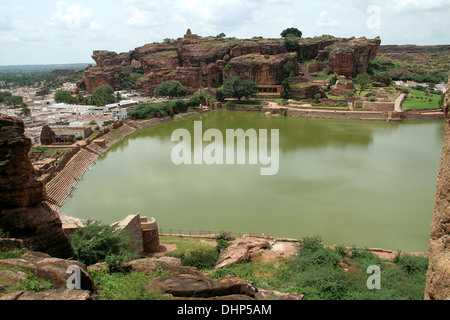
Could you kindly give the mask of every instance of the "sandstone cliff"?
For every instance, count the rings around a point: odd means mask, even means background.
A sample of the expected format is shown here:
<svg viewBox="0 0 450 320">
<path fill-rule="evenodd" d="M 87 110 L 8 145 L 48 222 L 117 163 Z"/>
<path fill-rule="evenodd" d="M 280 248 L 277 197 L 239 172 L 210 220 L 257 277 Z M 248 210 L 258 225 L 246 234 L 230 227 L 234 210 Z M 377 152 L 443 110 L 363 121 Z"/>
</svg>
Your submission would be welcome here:
<svg viewBox="0 0 450 320">
<path fill-rule="evenodd" d="M 117 90 L 121 89 L 124 74 L 139 71 L 145 75 L 139 80 L 139 85 L 145 90 L 147 94 L 152 95 L 155 87 L 165 81 L 178 80 L 192 92 L 202 87 L 219 87 L 227 77 L 239 76 L 251 79 L 261 85 L 280 85 L 285 76 L 283 68 L 288 61 L 292 62 L 297 73 L 302 69 L 299 62 L 313 59 L 324 61 L 329 65 L 329 69 L 340 75 L 352 77 L 359 73 L 365 72 L 371 59 L 375 58 L 381 42 L 379 38 L 372 40 L 350 38 L 346 39 L 327 36 L 299 40 L 298 49 L 294 52 L 287 52 L 283 39 L 263 39 L 259 38 L 247 39 L 204 37 L 193 36 L 189 31 L 184 38 L 158 43 L 144 45 L 129 52 L 119 54 L 108 51 L 95 51 L 92 56 L 98 66 L 87 69 L 85 80 L 78 84 L 80 88 L 91 92 L 101 85 L 108 84 Z"/>
<path fill-rule="evenodd" d="M 62 228 L 60 219 L 58 214 L 50 209 L 44 202 L 46 196 L 43 183 L 36 180 L 33 174 L 33 168 L 28 156 L 32 141 L 24 135 L 24 125 L 21 119 L 0 115 L 0 227 L 13 238 L 23 239 L 25 245 L 28 249 L 47 253 L 55 257 L 66 258 L 72 256 L 72 248 Z"/>
<path fill-rule="evenodd" d="M 446 133 L 442 155 L 438 180 L 434 214 L 431 226 L 429 251 L 430 255 L 429 265 L 425 295 L 425 300 L 450 300 L 450 116 L 449 112 L 450 102 L 450 78 L 447 87 L 447 92 L 445 102 L 446 122 Z"/>
</svg>

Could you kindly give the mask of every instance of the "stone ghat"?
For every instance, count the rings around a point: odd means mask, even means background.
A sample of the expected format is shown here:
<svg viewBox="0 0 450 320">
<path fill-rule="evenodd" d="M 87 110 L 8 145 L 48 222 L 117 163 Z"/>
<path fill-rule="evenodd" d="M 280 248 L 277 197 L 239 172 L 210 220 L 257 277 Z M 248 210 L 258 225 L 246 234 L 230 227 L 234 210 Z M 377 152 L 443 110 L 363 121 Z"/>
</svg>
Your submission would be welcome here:
<svg viewBox="0 0 450 320">
<path fill-rule="evenodd" d="M 98 154 L 91 152 L 85 149 L 82 149 L 72 158 L 62 171 L 57 174 L 51 181 L 47 183 L 46 188 L 48 203 L 49 206 L 56 211 L 63 206 L 70 194 L 86 171 L 96 162 L 99 156 Z"/>
</svg>

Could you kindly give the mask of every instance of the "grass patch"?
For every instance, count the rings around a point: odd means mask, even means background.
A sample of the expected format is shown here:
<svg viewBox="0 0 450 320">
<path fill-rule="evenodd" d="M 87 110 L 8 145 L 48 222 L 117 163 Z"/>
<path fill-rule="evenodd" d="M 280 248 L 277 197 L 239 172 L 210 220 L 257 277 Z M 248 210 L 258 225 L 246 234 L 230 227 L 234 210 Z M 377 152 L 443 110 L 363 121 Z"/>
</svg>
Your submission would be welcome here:
<svg viewBox="0 0 450 320">
<path fill-rule="evenodd" d="M 410 92 L 405 100 L 403 104 L 403 109 L 406 110 L 434 109 L 439 107 L 439 101 L 441 96 L 437 94 L 433 94 L 418 90 L 410 89 Z"/>
<path fill-rule="evenodd" d="M 98 270 L 90 273 L 94 281 L 96 289 L 96 293 L 93 297 L 97 300 L 168 300 L 169 296 L 163 293 L 156 287 L 151 285 L 149 281 L 155 278 L 162 277 L 166 277 L 170 276 L 170 273 L 166 271 L 159 271 L 151 273 L 111 273 L 106 270 Z"/>
<path fill-rule="evenodd" d="M 164 236 L 160 236 L 160 242 L 164 244 L 171 245 L 176 245 L 177 249 L 170 254 L 176 256 L 187 253 L 194 250 L 205 249 L 209 249 L 213 248 L 216 244 L 215 240 L 197 238 L 183 237 Z"/>
<path fill-rule="evenodd" d="M 1 294 L 7 294 L 12 292 L 26 290 L 24 291 L 40 292 L 47 291 L 53 287 L 50 281 L 35 276 L 32 272 L 20 267 L 16 267 L 8 268 L 0 265 L 0 270 L 8 270 L 13 272 L 20 273 L 25 275 L 23 280 L 18 281 L 14 282 L 4 276 L 0 276 L 0 287 L 3 287 Z"/>
</svg>

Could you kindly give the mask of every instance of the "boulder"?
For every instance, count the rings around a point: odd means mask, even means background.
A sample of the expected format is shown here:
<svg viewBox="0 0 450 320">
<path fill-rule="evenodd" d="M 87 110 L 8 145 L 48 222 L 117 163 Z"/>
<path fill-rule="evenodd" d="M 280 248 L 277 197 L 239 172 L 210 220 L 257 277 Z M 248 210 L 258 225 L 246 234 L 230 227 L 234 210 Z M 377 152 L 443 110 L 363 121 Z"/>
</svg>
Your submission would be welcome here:
<svg viewBox="0 0 450 320">
<path fill-rule="evenodd" d="M 261 239 L 238 239 L 221 253 L 216 264 L 215 268 L 221 268 L 229 264 L 245 262 L 249 262 L 251 258 L 251 254 L 259 250 L 264 249 L 270 246 L 270 244 L 267 240 Z"/>
<path fill-rule="evenodd" d="M 43 292 L 17 291 L 6 295 L 0 296 L 0 300 L 30 300 L 37 301 L 44 300 L 59 301 L 82 300 L 92 300 L 92 294 L 90 291 L 82 290 L 55 289 L 54 289 Z"/>
<path fill-rule="evenodd" d="M 126 271 L 131 272 L 154 273 L 162 269 L 170 272 L 175 275 L 179 274 L 183 274 L 202 275 L 196 268 L 181 266 L 181 261 L 176 258 L 162 257 L 158 259 L 154 258 L 149 258 L 139 259 L 128 262 L 122 263 L 122 268 Z"/>
<path fill-rule="evenodd" d="M 258 288 L 257 292 L 254 297 L 258 300 L 303 300 L 304 296 L 297 293 L 283 293 L 276 291 Z"/>
<path fill-rule="evenodd" d="M 158 278 L 151 280 L 152 283 L 157 285 L 163 292 L 170 294 L 176 297 L 205 298 L 234 295 L 243 295 L 253 297 L 256 293 L 256 289 L 249 281 L 233 276 L 229 276 L 223 279 L 215 280 L 201 274 L 180 274 L 166 278 Z"/>
<path fill-rule="evenodd" d="M 76 266 L 80 268 L 81 274 L 81 288 L 84 290 L 93 291 L 94 287 L 94 283 L 93 280 L 89 274 L 85 265 L 77 261 L 53 258 L 48 255 L 40 253 L 26 252 L 21 258 L 0 260 L 0 266 L 9 269 L 16 267 L 22 268 L 31 272 L 38 277 L 50 281 L 56 289 L 63 289 L 67 288 L 67 280 L 69 276 L 67 273 L 67 269 L 71 266 Z"/>
</svg>

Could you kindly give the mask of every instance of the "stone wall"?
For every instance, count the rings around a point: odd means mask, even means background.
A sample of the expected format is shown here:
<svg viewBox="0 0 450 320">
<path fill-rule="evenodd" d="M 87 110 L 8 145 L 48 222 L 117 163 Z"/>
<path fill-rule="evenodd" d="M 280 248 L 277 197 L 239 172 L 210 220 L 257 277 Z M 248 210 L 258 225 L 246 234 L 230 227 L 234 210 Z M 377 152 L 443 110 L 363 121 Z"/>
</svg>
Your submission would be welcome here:
<svg viewBox="0 0 450 320">
<path fill-rule="evenodd" d="M 149 222 L 144 216 L 141 223 L 143 236 L 144 252 L 148 254 L 159 252 L 158 251 L 160 250 L 160 246 L 158 226 L 156 222 L 155 218 L 151 218 Z"/>
<path fill-rule="evenodd" d="M 439 172 L 437 186 L 434 215 L 431 223 L 429 251 L 430 255 L 429 265 L 425 295 L 425 300 L 450 300 L 450 118 L 447 112 L 446 123 L 446 131 Z M 450 103 L 450 78 L 447 87 L 447 94 L 445 100 L 445 110 L 448 110 Z"/>
<path fill-rule="evenodd" d="M 395 104 L 392 102 L 374 102 L 364 101 L 362 106 L 364 107 L 362 108 L 372 111 L 383 111 L 381 112 L 395 111 Z"/>
<path fill-rule="evenodd" d="M 316 109 L 314 110 L 310 109 L 306 110 L 296 109 L 289 109 L 287 116 L 294 116 L 312 118 L 323 118 L 346 119 L 365 119 L 372 120 L 370 119 L 379 120 L 385 120 L 387 117 L 387 113 L 383 112 L 377 112 L 363 111 L 359 112 L 355 111 L 348 111 L 326 110 L 322 110 Z"/>
<path fill-rule="evenodd" d="M 135 215 L 130 215 L 121 221 L 114 224 L 113 225 L 125 231 L 129 237 L 130 241 L 128 249 L 131 251 L 135 252 L 139 255 L 142 255 L 144 252 L 144 243 L 143 239 L 140 213 Z"/>
</svg>

